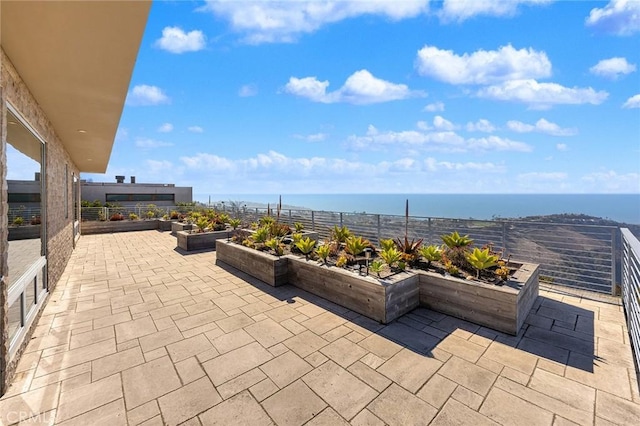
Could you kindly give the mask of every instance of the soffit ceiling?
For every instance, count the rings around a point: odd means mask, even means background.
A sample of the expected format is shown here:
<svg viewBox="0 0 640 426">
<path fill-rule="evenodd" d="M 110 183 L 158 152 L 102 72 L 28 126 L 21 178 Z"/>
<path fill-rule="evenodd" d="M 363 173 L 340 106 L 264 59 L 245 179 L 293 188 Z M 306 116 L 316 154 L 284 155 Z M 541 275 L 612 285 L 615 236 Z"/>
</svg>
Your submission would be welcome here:
<svg viewBox="0 0 640 426">
<path fill-rule="evenodd" d="M 45 113 L 74 162 L 82 172 L 104 173 L 106 170 L 151 4 L 151 0 L 127 1 L 2 1 L 0 7 L 0 38 L 2 48 Z"/>
</svg>

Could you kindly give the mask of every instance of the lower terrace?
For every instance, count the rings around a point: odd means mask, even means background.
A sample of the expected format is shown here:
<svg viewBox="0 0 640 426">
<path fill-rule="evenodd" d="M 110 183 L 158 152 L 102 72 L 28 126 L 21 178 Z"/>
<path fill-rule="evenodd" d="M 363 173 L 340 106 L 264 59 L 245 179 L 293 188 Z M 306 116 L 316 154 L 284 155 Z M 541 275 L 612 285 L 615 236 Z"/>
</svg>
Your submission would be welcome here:
<svg viewBox="0 0 640 426">
<path fill-rule="evenodd" d="M 0 400 L 0 424 L 11 424 L 26 420 L 50 424 L 86 424 L 293 425 L 403 425 L 496 424 L 547 425 L 640 424 L 640 393 L 620 298 L 584 293 L 575 296 L 563 290 L 542 285 L 540 294 L 519 336 L 510 336 L 419 307 L 386 327 L 292 286 L 272 288 L 240 272 L 215 266 L 215 251 L 184 255 L 175 250 L 176 240 L 167 232 L 145 231 L 83 236 L 44 311 L 18 367 L 13 385 Z"/>
</svg>

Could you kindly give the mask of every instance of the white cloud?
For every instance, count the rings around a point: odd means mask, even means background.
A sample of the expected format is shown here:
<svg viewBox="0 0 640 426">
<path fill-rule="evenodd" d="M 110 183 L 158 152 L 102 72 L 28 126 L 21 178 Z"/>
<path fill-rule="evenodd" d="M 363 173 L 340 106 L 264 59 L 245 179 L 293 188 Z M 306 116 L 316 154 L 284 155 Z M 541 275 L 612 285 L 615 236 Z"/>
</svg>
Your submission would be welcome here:
<svg viewBox="0 0 640 426">
<path fill-rule="evenodd" d="M 380 0 L 364 1 L 319 1 L 315 0 L 289 1 L 270 1 L 250 2 L 219 0 L 208 0 L 200 10 L 208 11 L 228 21 L 233 30 L 244 35 L 244 42 L 255 44 L 277 42 L 295 42 L 300 35 L 314 32 L 325 25 L 364 15 L 377 15 L 396 21 L 417 16 L 428 11 L 429 0 L 415 0 L 391 1 Z"/>
<path fill-rule="evenodd" d="M 629 74 L 636 71 L 636 65 L 627 62 L 626 58 L 620 57 L 613 57 L 613 58 L 602 60 L 588 70 L 592 73 L 599 76 L 615 80 L 620 76 L 623 75 Z"/>
<path fill-rule="evenodd" d="M 472 162 L 460 163 L 442 161 L 438 161 L 431 156 L 423 161 L 427 169 L 432 172 L 457 171 L 461 171 L 468 170 L 476 172 L 504 172 L 504 166 L 489 162 L 481 163 Z"/>
<path fill-rule="evenodd" d="M 472 0 L 444 0 L 442 8 L 438 14 L 443 21 L 454 21 L 461 22 L 475 16 L 482 15 L 504 17 L 514 16 L 518 11 L 520 4 L 533 5 L 549 3 L 554 0 L 494 0 L 490 1 Z"/>
<path fill-rule="evenodd" d="M 455 129 L 456 127 L 453 123 L 445 119 L 441 116 L 440 117 L 439 115 L 434 117 L 433 122 L 435 129 L 445 131 L 450 131 Z"/>
<path fill-rule="evenodd" d="M 527 152 L 532 151 L 532 147 L 525 143 L 495 136 L 466 139 L 452 131 L 438 131 L 430 132 L 419 122 L 417 127 L 421 130 L 391 131 L 382 132 L 370 124 L 365 135 L 352 135 L 347 140 L 347 147 L 356 150 L 376 150 L 387 149 L 396 150 L 401 147 L 411 151 L 435 151 L 451 153 L 459 153 L 475 151 L 504 151 Z"/>
<path fill-rule="evenodd" d="M 564 152 L 569 150 L 568 145 L 563 143 L 560 143 L 556 145 L 556 149 L 559 151 L 563 151 Z"/>
<path fill-rule="evenodd" d="M 640 108 L 640 94 L 638 94 L 631 97 L 624 103 L 622 107 L 626 109 L 639 108 Z"/>
<path fill-rule="evenodd" d="M 148 159 L 145 163 L 147 167 L 147 172 L 153 175 L 165 175 L 174 169 L 174 165 L 170 161 L 164 160 L 161 161 Z"/>
<path fill-rule="evenodd" d="M 248 85 L 244 85 L 239 89 L 238 94 L 241 97 L 249 97 L 256 96 L 258 93 L 258 89 L 256 85 L 254 84 L 246 84 Z"/>
<path fill-rule="evenodd" d="M 173 131 L 174 128 L 172 124 L 170 123 L 164 123 L 156 130 L 159 132 L 164 133 L 168 133 L 172 131 Z"/>
<path fill-rule="evenodd" d="M 556 136 L 572 136 L 578 133 L 576 128 L 563 128 L 558 125 L 543 118 L 541 118 L 533 125 L 514 120 L 507 121 L 507 128 L 518 133 L 525 133 L 536 132 Z"/>
<path fill-rule="evenodd" d="M 328 103 L 336 103 L 341 102 L 355 104 L 368 104 L 385 102 L 426 95 L 422 92 L 410 90 L 406 85 L 393 83 L 374 77 L 368 70 L 360 70 L 351 75 L 340 89 L 327 93 L 329 81 L 320 81 L 315 77 L 309 77 L 301 78 L 291 77 L 289 81 L 284 88 L 285 92 L 296 96 L 303 97 L 315 102 Z"/>
<path fill-rule="evenodd" d="M 293 135 L 294 138 L 307 141 L 308 142 L 319 142 L 323 141 L 329 136 L 325 133 L 314 133 L 316 134 L 303 135 L 297 134 Z"/>
<path fill-rule="evenodd" d="M 187 52 L 194 52 L 204 49 L 206 43 L 206 39 L 202 31 L 194 30 L 187 33 L 178 27 L 165 27 L 162 32 L 162 37 L 155 42 L 156 46 L 171 53 L 179 54 Z"/>
<path fill-rule="evenodd" d="M 596 8 L 592 9 L 589 16 L 586 20 L 586 25 L 595 28 L 596 30 L 621 36 L 629 36 L 640 31 L 640 3 L 636 0 L 612 0 L 603 8 Z"/>
<path fill-rule="evenodd" d="M 582 181 L 590 185 L 592 190 L 595 192 L 608 192 L 631 193 L 640 193 L 640 173 L 621 173 L 611 170 L 588 173 L 582 177 Z"/>
<path fill-rule="evenodd" d="M 164 104 L 170 103 L 170 98 L 166 95 L 162 89 L 156 86 L 148 85 L 135 85 L 131 92 L 128 93 L 126 101 L 127 104 L 133 106 L 144 106 Z"/>
<path fill-rule="evenodd" d="M 419 74 L 452 84 L 491 84 L 509 80 L 530 79 L 550 76 L 552 67 L 546 53 L 536 51 L 531 48 L 517 50 L 510 45 L 500 47 L 498 50 L 491 51 L 479 50 L 470 54 L 457 55 L 452 50 L 442 50 L 434 46 L 427 45 L 418 51 L 415 65 Z"/>
<path fill-rule="evenodd" d="M 496 129 L 490 121 L 485 119 L 481 119 L 474 123 L 470 122 L 466 124 L 466 130 L 472 132 L 476 131 L 478 132 L 493 133 Z"/>
<path fill-rule="evenodd" d="M 163 147 L 173 146 L 173 144 L 171 143 L 156 140 L 148 138 L 137 138 L 135 142 L 136 147 L 146 149 L 158 148 Z"/>
<path fill-rule="evenodd" d="M 427 112 L 441 112 L 445 110 L 445 106 L 444 103 L 440 102 L 434 102 L 436 103 L 431 103 L 425 106 L 423 110 Z"/>
<path fill-rule="evenodd" d="M 480 97 L 499 100 L 520 102 L 527 104 L 536 109 L 544 109 L 557 104 L 583 104 L 587 103 L 597 105 L 603 102 L 609 96 L 606 91 L 596 91 L 592 88 L 566 87 L 556 83 L 540 83 L 535 80 L 530 79 L 526 80 L 516 80 L 508 81 L 502 84 L 490 86 L 479 90 L 477 94 Z"/>
<path fill-rule="evenodd" d="M 522 173 L 517 176 L 518 180 L 523 181 L 539 182 L 540 181 L 563 181 L 568 178 L 568 174 L 565 172 L 530 172 L 528 173 Z"/>
<path fill-rule="evenodd" d="M 196 133 L 203 133 L 204 131 L 204 129 L 202 127 L 198 126 L 189 126 L 188 129 L 189 132 Z"/>
</svg>

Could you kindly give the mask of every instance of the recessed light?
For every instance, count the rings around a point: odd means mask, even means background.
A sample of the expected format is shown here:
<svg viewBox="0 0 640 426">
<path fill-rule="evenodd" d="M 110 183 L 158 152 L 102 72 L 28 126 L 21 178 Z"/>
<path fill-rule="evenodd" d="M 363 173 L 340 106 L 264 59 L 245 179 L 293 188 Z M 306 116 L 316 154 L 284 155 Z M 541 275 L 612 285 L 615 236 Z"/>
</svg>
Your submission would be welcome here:
<svg viewBox="0 0 640 426">
<path fill-rule="evenodd" d="M 88 158 L 87 161 L 92 161 L 92 159 L 90 158 Z"/>
<path fill-rule="evenodd" d="M 14 121 L 8 121 L 8 124 L 15 125 L 19 124 L 18 123 Z"/>
<path fill-rule="evenodd" d="M 87 133 L 87 131 L 83 129 L 79 129 L 78 131 L 77 129 L 78 133 L 82 133 L 83 134 Z"/>
</svg>

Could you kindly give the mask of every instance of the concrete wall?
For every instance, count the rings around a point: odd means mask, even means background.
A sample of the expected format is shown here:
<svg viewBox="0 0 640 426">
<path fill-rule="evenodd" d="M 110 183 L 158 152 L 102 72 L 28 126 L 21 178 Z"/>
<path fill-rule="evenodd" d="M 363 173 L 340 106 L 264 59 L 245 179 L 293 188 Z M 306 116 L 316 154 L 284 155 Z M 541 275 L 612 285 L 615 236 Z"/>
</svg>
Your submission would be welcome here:
<svg viewBox="0 0 640 426">
<path fill-rule="evenodd" d="M 1 185 L 0 220 L 0 273 L 7 276 L 7 258 L 8 254 L 7 233 L 7 221 L 6 140 L 6 102 L 11 103 L 21 115 L 39 134 L 46 141 L 45 154 L 45 178 L 46 194 L 41 195 L 46 207 L 46 236 L 48 284 L 50 291 L 54 289 L 63 272 L 73 250 L 73 212 L 72 173 L 79 175 L 79 171 L 69 156 L 51 124 L 33 97 L 6 55 L 2 50 L 0 61 L 0 88 L 2 96 L 0 120 L 2 127 L 2 148 L 0 148 L 0 181 Z M 0 303 L 3 339 L 0 347 L 1 387 L 0 393 L 3 393 L 15 370 L 15 366 L 26 343 L 30 338 L 30 333 L 25 337 L 23 347 L 19 349 L 14 359 L 7 363 L 8 345 L 7 338 L 7 284 L 2 284 L 0 295 Z M 63 201 L 68 200 L 68 207 Z"/>
<path fill-rule="evenodd" d="M 192 202 L 192 187 L 177 187 L 172 184 L 119 183 L 101 182 L 82 182 L 81 187 L 82 200 L 91 202 L 97 200 L 104 204 L 106 201 L 106 194 L 174 194 L 175 202 L 155 201 L 142 201 L 141 204 L 154 204 L 160 206 L 169 206 L 181 202 Z M 134 201 L 132 202 L 121 202 L 122 205 L 131 205 L 139 203 Z"/>
</svg>

